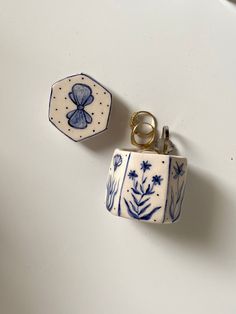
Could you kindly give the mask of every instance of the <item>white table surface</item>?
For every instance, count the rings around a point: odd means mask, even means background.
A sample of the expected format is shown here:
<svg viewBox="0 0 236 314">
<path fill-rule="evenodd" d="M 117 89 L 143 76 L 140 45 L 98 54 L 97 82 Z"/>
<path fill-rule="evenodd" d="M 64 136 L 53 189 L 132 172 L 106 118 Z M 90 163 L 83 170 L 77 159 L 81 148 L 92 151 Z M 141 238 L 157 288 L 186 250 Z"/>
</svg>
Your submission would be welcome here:
<svg viewBox="0 0 236 314">
<path fill-rule="evenodd" d="M 224 0 L 145 0 L 128 0 L 6 1 L 0 0 L 0 17 L 1 54 L 0 63 L 0 132 L 1 136 L 0 205 L 0 314 L 173 314 L 235 314 L 236 268 L 236 81 L 236 2 Z M 157 116 L 160 127 L 167 124 L 172 132 L 172 137 L 181 154 L 189 158 L 188 186 L 181 221 L 173 225 L 151 225 L 133 222 L 110 215 L 105 209 L 104 196 L 106 177 L 112 153 L 115 147 L 130 147 L 128 120 L 130 112 L 147 109 Z M 88 73 L 106 86 L 113 94 L 113 111 L 108 132 L 82 143 L 75 143 L 64 136 L 47 121 L 48 103 L 51 84 L 65 76 L 81 72 Z"/>
</svg>

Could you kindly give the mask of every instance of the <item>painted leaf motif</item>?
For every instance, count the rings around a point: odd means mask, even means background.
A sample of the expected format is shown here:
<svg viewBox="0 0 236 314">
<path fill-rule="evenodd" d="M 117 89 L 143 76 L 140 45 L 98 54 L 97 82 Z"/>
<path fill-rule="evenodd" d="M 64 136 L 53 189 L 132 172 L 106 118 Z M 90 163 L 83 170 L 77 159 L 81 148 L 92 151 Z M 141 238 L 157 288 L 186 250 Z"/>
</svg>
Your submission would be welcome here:
<svg viewBox="0 0 236 314">
<path fill-rule="evenodd" d="M 150 220 L 154 213 L 155 213 L 162 207 L 160 206 L 155 208 L 151 211 L 151 212 L 139 218 L 142 220 Z"/>
<path fill-rule="evenodd" d="M 140 189 L 143 194 L 144 192 L 142 185 L 140 183 Z"/>
<path fill-rule="evenodd" d="M 145 184 L 145 183 L 147 179 L 147 177 L 145 177 L 142 183 Z"/>
<path fill-rule="evenodd" d="M 150 197 L 145 200 L 139 203 L 139 206 L 142 207 L 146 202 L 150 200 Z"/>
<path fill-rule="evenodd" d="M 136 219 L 139 219 L 138 215 L 132 211 L 131 210 L 129 205 L 126 199 L 124 198 L 125 203 L 127 207 L 127 210 L 130 216 Z"/>
<path fill-rule="evenodd" d="M 133 211 L 137 213 L 138 213 L 138 210 L 130 200 L 130 204 L 131 206 Z"/>
<path fill-rule="evenodd" d="M 106 203 L 106 208 L 110 211 L 112 210 L 114 203 L 115 197 L 118 191 L 119 185 L 119 180 L 117 183 L 115 179 L 110 176 L 109 177 L 107 185 Z"/>
<path fill-rule="evenodd" d="M 172 187 L 171 190 L 171 197 L 169 209 L 170 216 L 172 219 L 173 221 L 174 217 L 174 195 Z"/>
<path fill-rule="evenodd" d="M 137 190 L 133 188 L 130 189 L 136 194 L 139 195 L 142 194 Z"/>
<path fill-rule="evenodd" d="M 178 203 L 181 198 L 181 197 L 183 190 L 184 184 L 184 180 L 181 185 L 180 190 L 178 192 L 177 199 L 176 203 Z"/>
<path fill-rule="evenodd" d="M 149 183 L 145 193 L 148 194 L 150 190 L 150 185 Z"/>
<path fill-rule="evenodd" d="M 152 205 L 150 204 L 146 205 L 143 209 L 140 210 L 139 215 L 141 215 Z"/>
<path fill-rule="evenodd" d="M 179 211 L 177 215 L 176 216 L 175 220 L 174 220 L 175 222 L 178 218 L 179 220 L 180 213 L 181 215 L 181 210 L 184 197 L 184 193 L 183 192 L 179 205 Z"/>
<path fill-rule="evenodd" d="M 132 192 L 132 196 L 136 205 L 139 206 L 139 201 L 138 200 Z"/>
</svg>

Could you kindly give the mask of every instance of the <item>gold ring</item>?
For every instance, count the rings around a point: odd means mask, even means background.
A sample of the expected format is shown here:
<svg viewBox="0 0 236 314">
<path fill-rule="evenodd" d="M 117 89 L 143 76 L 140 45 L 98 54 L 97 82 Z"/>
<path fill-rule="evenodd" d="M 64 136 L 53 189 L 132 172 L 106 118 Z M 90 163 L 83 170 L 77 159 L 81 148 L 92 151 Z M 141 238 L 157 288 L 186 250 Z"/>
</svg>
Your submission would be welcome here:
<svg viewBox="0 0 236 314">
<path fill-rule="evenodd" d="M 143 138 L 149 137 L 154 131 L 154 128 L 150 123 L 146 122 L 140 122 L 133 127 L 133 132 L 137 135 Z M 145 125 L 147 125 L 151 127 L 151 131 L 147 133 L 142 132 L 141 129 L 139 132 L 139 127 L 140 129 Z"/>
<path fill-rule="evenodd" d="M 142 116 L 147 116 L 152 118 L 153 126 L 156 130 L 157 124 L 156 119 L 150 112 L 146 111 L 141 111 L 133 113 L 130 119 L 130 127 L 132 128 L 137 124 L 142 121 Z"/>
<path fill-rule="evenodd" d="M 139 135 L 140 133 L 136 130 L 140 127 L 141 123 L 138 123 L 138 124 L 134 126 L 131 132 L 131 143 L 134 145 L 143 149 L 146 149 L 151 147 L 156 138 L 156 133 L 155 128 L 150 124 L 146 123 L 144 124 L 148 124 L 152 129 L 152 131 L 146 134 L 141 133 L 141 136 Z M 141 138 L 143 139 L 147 139 L 150 138 L 149 140 L 143 143 L 140 143 L 136 141 L 135 135 L 137 135 Z"/>
</svg>

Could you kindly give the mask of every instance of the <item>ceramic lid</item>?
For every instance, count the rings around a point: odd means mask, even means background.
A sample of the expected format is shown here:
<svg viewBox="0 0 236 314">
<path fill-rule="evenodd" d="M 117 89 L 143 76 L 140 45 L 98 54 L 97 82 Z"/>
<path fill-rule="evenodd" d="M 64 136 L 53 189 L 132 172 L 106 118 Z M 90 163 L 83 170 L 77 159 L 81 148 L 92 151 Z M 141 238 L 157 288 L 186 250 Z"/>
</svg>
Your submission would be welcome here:
<svg viewBox="0 0 236 314">
<path fill-rule="evenodd" d="M 71 139 L 77 142 L 83 140 L 100 133 L 107 129 L 111 108 L 112 95 L 108 90 L 95 80 L 86 74 L 80 74 L 67 77 L 53 84 L 51 91 L 49 106 L 49 121 L 59 130 Z"/>
</svg>

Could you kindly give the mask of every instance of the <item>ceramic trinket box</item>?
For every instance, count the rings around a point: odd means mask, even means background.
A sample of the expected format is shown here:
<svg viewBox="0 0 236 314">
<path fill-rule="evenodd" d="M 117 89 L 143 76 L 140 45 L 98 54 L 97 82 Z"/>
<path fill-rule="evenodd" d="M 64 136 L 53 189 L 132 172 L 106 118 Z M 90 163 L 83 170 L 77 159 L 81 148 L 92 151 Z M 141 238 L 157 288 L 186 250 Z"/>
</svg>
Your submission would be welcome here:
<svg viewBox="0 0 236 314">
<path fill-rule="evenodd" d="M 187 168 L 187 158 L 165 154 L 170 144 L 168 130 L 165 126 L 162 141 L 167 130 L 167 137 L 163 140 L 164 149 L 161 154 L 154 149 L 150 149 L 150 146 L 148 145 L 149 150 L 126 150 L 116 149 L 113 155 L 108 176 L 106 192 L 106 207 L 109 212 L 117 216 L 153 223 L 173 223 L 179 219 L 185 191 Z M 153 140 L 148 143 L 155 142 L 152 132 L 147 133 L 149 137 L 153 136 Z M 136 134 L 140 134 L 140 130 Z"/>
</svg>

